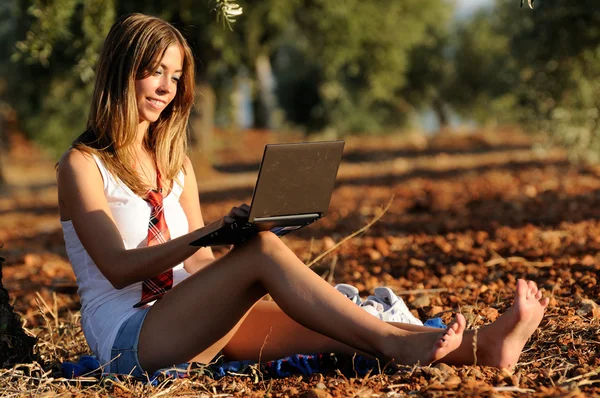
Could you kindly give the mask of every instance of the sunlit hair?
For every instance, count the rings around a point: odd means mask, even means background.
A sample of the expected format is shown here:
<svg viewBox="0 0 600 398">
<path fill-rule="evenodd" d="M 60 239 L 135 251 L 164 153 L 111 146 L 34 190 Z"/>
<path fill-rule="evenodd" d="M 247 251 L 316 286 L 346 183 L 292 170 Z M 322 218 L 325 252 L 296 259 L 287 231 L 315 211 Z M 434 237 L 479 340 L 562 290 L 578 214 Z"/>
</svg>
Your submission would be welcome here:
<svg viewBox="0 0 600 398">
<path fill-rule="evenodd" d="M 139 122 L 139 116 L 136 98 L 135 81 L 149 76 L 157 70 L 165 52 L 172 45 L 179 45 L 183 54 L 183 69 L 174 99 L 161 113 L 159 118 L 150 125 L 148 134 L 144 144 L 149 153 L 155 155 L 158 168 L 162 177 L 163 186 L 170 186 L 178 173 L 182 169 L 187 149 L 186 128 L 194 97 L 194 62 L 192 52 L 182 34 L 170 24 L 158 18 L 140 14 L 131 14 L 122 17 L 113 25 L 105 41 L 97 66 L 95 86 L 87 126 L 87 131 L 74 142 L 74 147 L 88 153 L 93 153 L 100 157 L 111 172 L 120 179 L 138 195 L 144 196 L 150 187 L 143 183 L 135 169 L 133 147 Z"/>
</svg>

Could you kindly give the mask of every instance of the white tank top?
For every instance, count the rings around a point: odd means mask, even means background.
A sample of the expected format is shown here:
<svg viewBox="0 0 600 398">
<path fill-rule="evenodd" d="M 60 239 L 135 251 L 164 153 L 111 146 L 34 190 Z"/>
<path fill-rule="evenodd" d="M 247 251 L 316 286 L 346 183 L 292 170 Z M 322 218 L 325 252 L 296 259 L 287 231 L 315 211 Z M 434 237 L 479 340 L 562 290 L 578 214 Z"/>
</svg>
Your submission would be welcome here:
<svg viewBox="0 0 600 398">
<path fill-rule="evenodd" d="M 90 347 L 103 365 L 111 360 L 111 350 L 118 331 L 122 323 L 140 309 L 131 307 L 140 300 L 142 282 L 135 283 L 120 290 L 115 289 L 109 281 L 104 277 L 83 246 L 78 237 L 71 221 L 61 221 L 68 256 L 76 277 L 81 304 L 81 320 L 83 332 Z M 151 207 L 146 201 L 135 194 L 122 181 L 111 174 L 98 157 L 93 156 L 103 178 L 104 192 L 117 227 L 121 234 L 126 250 L 147 246 L 148 225 Z M 183 170 L 176 176 L 181 184 L 174 183 L 172 190 L 163 201 L 165 218 L 172 239 L 188 233 L 188 221 L 179 202 L 184 180 Z M 181 263 L 174 267 L 174 286 L 190 275 Z"/>
</svg>

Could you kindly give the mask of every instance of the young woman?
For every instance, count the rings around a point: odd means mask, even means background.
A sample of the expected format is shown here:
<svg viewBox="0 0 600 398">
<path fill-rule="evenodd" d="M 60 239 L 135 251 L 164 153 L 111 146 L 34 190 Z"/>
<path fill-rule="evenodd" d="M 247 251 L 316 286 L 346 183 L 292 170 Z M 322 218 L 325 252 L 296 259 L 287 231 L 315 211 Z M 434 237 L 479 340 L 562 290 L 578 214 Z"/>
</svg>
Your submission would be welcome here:
<svg viewBox="0 0 600 398">
<path fill-rule="evenodd" d="M 203 235 L 204 227 L 194 172 L 186 153 L 186 127 L 194 95 L 194 62 L 189 46 L 176 28 L 157 18 L 134 13 L 123 17 L 111 28 L 98 64 L 96 83 L 86 132 L 79 137 L 58 163 L 58 182 L 60 214 L 68 255 L 77 278 L 82 306 L 82 327 L 90 347 L 110 371 L 138 376 L 175 364 L 191 361 L 207 363 L 222 351 L 227 359 L 273 359 L 297 353 L 326 352 L 358 352 L 407 364 L 427 364 L 440 359 L 453 364 L 473 364 L 473 332 L 465 332 L 465 319 L 460 313 L 446 330 L 410 325 L 385 323 L 356 306 L 307 267 L 274 234 L 262 233 L 216 260 L 209 248 L 195 248 L 188 244 Z M 547 303 L 533 282 L 519 281 L 514 306 L 496 322 L 479 330 L 477 338 L 477 363 L 503 367 L 515 365 L 525 343 L 540 323 Z M 233 208 L 223 222 L 248 215 L 247 205 Z M 268 292 L 275 302 L 261 300 Z"/>
</svg>

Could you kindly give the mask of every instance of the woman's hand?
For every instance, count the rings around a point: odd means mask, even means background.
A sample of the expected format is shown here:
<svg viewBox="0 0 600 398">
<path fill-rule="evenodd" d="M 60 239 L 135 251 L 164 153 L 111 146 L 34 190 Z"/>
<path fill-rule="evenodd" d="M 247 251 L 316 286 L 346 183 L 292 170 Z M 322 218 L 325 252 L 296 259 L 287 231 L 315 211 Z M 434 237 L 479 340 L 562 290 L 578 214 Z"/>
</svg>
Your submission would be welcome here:
<svg viewBox="0 0 600 398">
<path fill-rule="evenodd" d="M 228 214 L 223 219 L 226 224 L 230 224 L 236 221 L 241 219 L 243 220 L 247 220 L 249 215 L 250 207 L 246 204 L 242 204 L 241 206 L 237 207 L 233 207 Z"/>
<path fill-rule="evenodd" d="M 201 236 L 205 236 L 217 230 L 225 225 L 234 223 L 235 221 L 242 220 L 247 220 L 249 213 L 249 206 L 245 204 L 238 207 L 233 207 L 227 215 L 220 219 L 218 219 L 198 229 L 200 231 L 201 229 Z"/>
</svg>

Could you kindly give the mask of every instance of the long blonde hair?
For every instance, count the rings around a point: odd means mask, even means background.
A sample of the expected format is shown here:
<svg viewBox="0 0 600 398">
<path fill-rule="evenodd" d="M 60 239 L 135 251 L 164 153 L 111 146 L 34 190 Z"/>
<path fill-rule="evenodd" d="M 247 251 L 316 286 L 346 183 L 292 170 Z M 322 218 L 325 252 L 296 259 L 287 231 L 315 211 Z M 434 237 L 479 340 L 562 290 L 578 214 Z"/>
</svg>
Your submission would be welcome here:
<svg viewBox="0 0 600 398">
<path fill-rule="evenodd" d="M 181 169 L 187 152 L 187 124 L 194 97 L 194 61 L 191 49 L 180 32 L 170 24 L 158 18 L 141 14 L 130 14 L 122 17 L 113 25 L 105 41 L 97 67 L 95 86 L 86 131 L 73 144 L 73 148 L 98 155 L 110 171 L 138 195 L 145 196 L 149 187 L 143 183 L 134 167 L 134 159 L 131 147 L 135 140 L 139 118 L 135 89 L 135 81 L 146 77 L 157 70 L 166 49 L 172 45 L 178 45 L 183 53 L 183 71 L 178 83 L 175 98 L 161 113 L 157 120 L 150 124 L 149 132 L 143 146 L 153 155 L 164 186 L 170 186 Z"/>
</svg>

